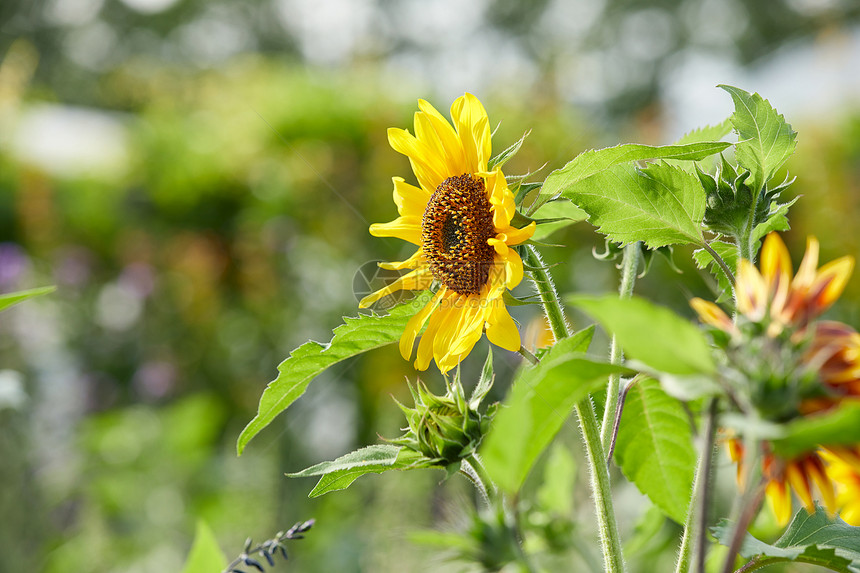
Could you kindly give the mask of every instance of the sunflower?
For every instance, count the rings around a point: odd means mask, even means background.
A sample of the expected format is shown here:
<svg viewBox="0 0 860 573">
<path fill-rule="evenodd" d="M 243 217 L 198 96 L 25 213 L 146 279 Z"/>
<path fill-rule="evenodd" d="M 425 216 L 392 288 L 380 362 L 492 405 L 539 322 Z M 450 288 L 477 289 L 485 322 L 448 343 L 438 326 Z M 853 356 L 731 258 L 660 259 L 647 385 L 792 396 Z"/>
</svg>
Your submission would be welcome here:
<svg viewBox="0 0 860 573">
<path fill-rule="evenodd" d="M 819 244 L 813 236 L 808 239 L 806 252 L 797 272 L 792 279 L 792 263 L 786 247 L 777 234 L 771 233 L 766 238 L 762 249 L 760 270 L 747 260 L 740 260 L 735 286 L 737 318 L 733 321 L 716 304 L 696 298 L 690 302 L 703 322 L 729 334 L 741 360 L 749 362 L 756 358 L 742 352 L 744 348 L 767 348 L 777 359 L 775 368 L 770 369 L 754 364 L 738 364 L 741 370 L 747 369 L 751 375 L 766 373 L 777 377 L 776 388 L 796 383 L 811 371 L 814 375 L 811 386 L 800 386 L 797 403 L 785 407 L 763 404 L 761 409 L 781 414 L 807 415 L 833 408 L 843 399 L 860 396 L 860 335 L 845 324 L 830 321 L 812 322 L 836 301 L 844 289 L 854 265 L 853 257 L 845 256 L 818 268 Z M 783 459 L 770 452 L 766 441 L 763 445 L 762 471 L 766 481 L 766 496 L 779 522 L 784 525 L 790 518 L 792 506 L 790 492 L 794 492 L 809 512 L 814 511 L 814 488 L 829 511 L 834 512 L 844 501 L 844 496 L 837 498 L 834 483 L 826 469 L 825 450 L 820 448 L 789 459 Z M 727 440 L 730 458 L 738 465 L 739 482 L 742 474 L 743 443 L 735 437 Z M 764 334 L 765 343 L 744 336 L 759 336 L 750 332 Z M 774 385 L 774 381 L 750 380 L 765 387 Z M 762 394 L 767 400 L 775 396 L 791 396 L 790 394 Z M 743 324 L 756 326 L 750 330 Z"/>
<path fill-rule="evenodd" d="M 385 269 L 410 271 L 391 284 L 359 301 L 363 309 L 380 298 L 400 290 L 435 290 L 429 301 L 407 324 L 400 341 L 400 353 L 410 361 L 415 340 L 422 328 L 427 326 L 418 346 L 415 368 L 426 370 L 432 358 L 444 374 L 454 367 L 470 352 L 485 330 L 489 341 L 512 352 L 521 347 L 519 331 L 504 303 L 503 294 L 520 283 L 524 274 L 521 258 L 512 247 L 529 239 L 534 232 L 535 222 L 521 229 L 510 225 L 515 213 L 514 198 L 499 167 L 487 169 L 491 153 L 491 131 L 486 111 L 476 97 L 468 93 L 454 101 L 451 107 L 453 126 L 428 102 L 421 100 L 414 119 L 415 136 L 403 129 L 389 128 L 388 138 L 392 148 L 408 157 L 418 183 L 415 187 L 399 177 L 393 177 L 394 200 L 400 216 L 390 223 L 370 225 L 370 234 L 379 237 L 396 237 L 412 243 L 419 248 L 405 261 L 379 264 Z"/>
</svg>

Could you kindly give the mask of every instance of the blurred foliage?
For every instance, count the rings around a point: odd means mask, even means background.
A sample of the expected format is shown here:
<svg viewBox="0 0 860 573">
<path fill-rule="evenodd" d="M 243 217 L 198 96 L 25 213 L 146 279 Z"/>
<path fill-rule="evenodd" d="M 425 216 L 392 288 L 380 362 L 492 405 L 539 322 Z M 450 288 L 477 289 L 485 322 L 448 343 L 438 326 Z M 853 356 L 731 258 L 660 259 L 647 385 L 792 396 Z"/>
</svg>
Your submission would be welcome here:
<svg viewBox="0 0 860 573">
<path fill-rule="evenodd" d="M 335 368 L 237 460 L 234 443 L 279 362 L 306 339 L 328 340 L 343 316 L 357 313 L 352 275 L 367 260 L 399 260 L 401 242 L 373 240 L 367 225 L 392 218 L 390 177 L 409 174 L 408 161 L 388 148 L 386 128 L 410 125 L 417 97 L 428 97 L 375 59 L 422 49 L 392 11 L 387 36 L 353 55 L 350 69 L 302 66 L 301 38 L 285 32 L 275 4 L 259 2 L 231 6 L 184 0 L 152 15 L 129 8 L 135 3 L 80 1 L 77 10 L 95 9 L 98 20 L 77 21 L 80 11 L 57 17 L 62 2 L 3 2 L 0 25 L 0 292 L 56 283 L 58 291 L 0 314 L 0 516 L 0 571 L 160 571 L 181 569 L 199 518 L 210 524 L 227 556 L 238 553 L 246 536 L 263 539 L 299 520 L 317 518 L 313 535 L 294 548 L 289 568 L 304 571 L 395 571 L 459 569 L 432 551 L 405 543 L 409 531 L 423 527 L 462 531 L 474 522 L 462 509 L 467 485 L 430 471 L 370 477 L 342 493 L 309 502 L 310 481 L 286 480 L 282 474 L 334 457 L 383 435 L 396 435 L 401 417 L 388 394 L 407 400 L 404 378 L 416 375 L 394 348 L 376 351 Z M 539 72 L 526 97 L 512 99 L 502 85 L 483 98 L 497 129 L 498 151 L 532 129 L 520 153 L 505 168 L 511 174 L 559 167 L 585 147 L 617 140 L 563 103 L 566 94 L 551 90 L 559 47 L 528 33 L 558 2 L 523 3 L 489 2 L 487 24 L 524 45 Z M 798 254 L 807 233 L 822 240 L 822 261 L 860 250 L 859 238 L 850 232 L 860 213 L 860 110 L 849 110 L 840 121 L 795 123 L 802 138 L 787 168 L 797 179 L 789 247 Z M 789 5 L 737 2 L 744 15 L 729 41 L 745 62 L 793 37 L 858 17 L 850 2 L 808 19 Z M 598 292 L 615 289 L 614 268 L 590 254 L 603 241 L 584 222 L 551 236 L 551 241 L 579 248 L 546 252 L 562 291 Z M 667 523 L 639 520 L 646 504 L 634 493 L 619 493 L 633 501 L 622 518 L 643 555 L 671 553 Z M 234 53 L 203 61 L 188 51 L 200 33 L 216 37 L 224 20 L 246 30 Z M 597 45 L 612 46 L 637 7 L 608 0 L 588 34 Z M 646 80 L 607 98 L 608 108 L 628 112 L 652 103 L 660 64 L 642 65 Z M 665 277 L 679 278 L 664 261 L 636 287 L 647 298 L 685 310 L 687 291 L 664 289 Z M 592 510 L 582 487 L 572 501 L 577 524 L 540 506 L 531 515 L 533 528 L 587 528 Z M 642 6 L 676 20 L 711 4 L 689 1 Z M 496 358 L 497 385 L 491 398 L 498 399 L 519 359 L 501 351 Z M 689 291 L 706 293 L 708 277 L 695 271 L 688 257 L 676 256 Z M 106 39 L 101 61 L 86 60 L 73 48 L 87 38 Z M 648 120 L 624 126 L 628 140 L 655 140 Z M 658 63 L 697 39 L 690 33 L 678 33 Z M 847 305 L 833 310 L 855 325 L 860 311 Z M 843 300 L 858 300 L 860 282 L 854 278 Z M 514 315 L 526 327 L 535 310 L 517 308 Z M 464 380 L 476 379 L 481 366 L 464 364 Z M 560 563 L 593 559 L 552 555 Z M 424 377 L 439 389 L 438 373 Z M 587 319 L 571 316 L 580 328 Z"/>
</svg>

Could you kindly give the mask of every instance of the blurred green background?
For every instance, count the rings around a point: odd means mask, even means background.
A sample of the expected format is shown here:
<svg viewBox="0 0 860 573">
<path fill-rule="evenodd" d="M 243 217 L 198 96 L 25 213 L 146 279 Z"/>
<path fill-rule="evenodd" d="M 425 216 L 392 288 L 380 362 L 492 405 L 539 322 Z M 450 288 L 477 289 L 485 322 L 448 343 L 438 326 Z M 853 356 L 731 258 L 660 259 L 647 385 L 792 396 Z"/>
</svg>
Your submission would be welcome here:
<svg viewBox="0 0 860 573">
<path fill-rule="evenodd" d="M 307 338 L 326 341 L 343 316 L 357 313 L 352 276 L 367 261 L 397 259 L 411 250 L 400 241 L 370 238 L 368 224 L 394 219 L 390 177 L 411 177 L 407 160 L 387 147 L 386 128 L 409 127 L 420 96 L 444 111 L 465 90 L 480 96 L 498 129 L 493 140 L 497 152 L 532 130 L 507 173 L 538 171 L 536 181 L 584 149 L 631 141 L 665 144 L 698 125 L 720 121 L 731 113 L 731 100 L 714 85 L 730 82 L 768 98 L 799 132 L 797 153 L 787 167 L 797 178 L 789 246 L 798 258 L 810 232 L 821 238 L 823 260 L 860 250 L 855 226 L 860 210 L 860 5 L 849 0 L 629 0 L 537 1 L 253 0 L 241 3 L 194 0 L 4 0 L 0 13 L 0 293 L 54 283 L 59 291 L 0 314 L 0 571 L 151 572 L 181 570 L 198 518 L 209 522 L 229 559 L 238 554 L 246 537 L 262 540 L 295 522 L 314 517 L 318 524 L 278 570 L 321 572 L 461 570 L 436 550 L 408 543 L 417 529 L 463 530 L 471 494 L 462 482 L 429 471 L 366 477 L 347 491 L 308 501 L 313 480 L 288 480 L 283 474 L 399 433 L 400 415 L 389 395 L 405 399 L 405 379 L 417 376 L 394 347 L 379 350 L 326 371 L 303 398 L 236 457 L 235 442 L 278 363 Z M 585 223 L 552 237 L 565 246 L 545 253 L 563 290 L 614 290 L 614 267 L 591 256 L 604 242 Z M 619 487 L 626 536 L 640 540 L 633 567 L 645 571 L 672 559 L 671 530 L 631 486 Z M 687 250 L 677 250 L 680 275 L 659 259 L 638 292 L 685 312 L 689 294 L 707 295 L 709 280 L 691 267 Z M 854 279 L 833 314 L 858 326 L 860 280 Z M 497 351 L 498 398 L 518 363 L 517 355 Z M 571 501 L 588 537 L 593 509 L 581 487 Z M 536 318 L 531 308 L 514 310 L 524 329 Z M 466 362 L 466 374 L 477 372 L 483 355 Z M 438 385 L 439 373 L 421 376 Z"/>
</svg>

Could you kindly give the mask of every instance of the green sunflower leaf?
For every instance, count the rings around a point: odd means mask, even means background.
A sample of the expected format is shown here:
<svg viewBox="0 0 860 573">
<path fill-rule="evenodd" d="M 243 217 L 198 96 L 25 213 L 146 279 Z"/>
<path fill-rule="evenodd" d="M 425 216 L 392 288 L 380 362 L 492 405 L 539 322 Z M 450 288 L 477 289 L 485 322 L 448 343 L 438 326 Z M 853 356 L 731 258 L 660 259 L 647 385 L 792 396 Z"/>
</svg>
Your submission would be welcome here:
<svg viewBox="0 0 860 573">
<path fill-rule="evenodd" d="M 427 303 L 428 299 L 424 294 L 420 294 L 410 301 L 394 308 L 386 315 L 371 314 L 344 318 L 345 323 L 334 330 L 332 340 L 326 345 L 311 340 L 297 348 L 278 367 L 279 374 L 267 387 L 261 397 L 257 414 L 240 434 L 237 445 L 237 451 L 240 456 L 249 441 L 271 422 L 277 415 L 285 410 L 297 399 L 303 395 L 311 381 L 328 368 L 343 360 L 399 340 L 409 319 Z"/>
<path fill-rule="evenodd" d="M 322 476 L 309 495 L 312 499 L 330 492 L 345 489 L 361 476 L 371 473 L 379 474 L 391 470 L 401 470 L 416 466 L 421 459 L 420 453 L 398 446 L 388 445 L 372 445 L 349 453 L 334 460 L 320 463 L 299 472 L 287 474 L 288 477 L 295 477 Z"/>
<path fill-rule="evenodd" d="M 189 554 L 181 573 L 209 573 L 217 571 L 222 571 L 227 565 L 227 561 L 219 546 L 215 537 L 209 526 L 204 521 L 200 520 L 197 524 L 194 540 Z"/>
<path fill-rule="evenodd" d="M 56 291 L 56 286 L 48 286 L 4 294 L 0 295 L 0 311 L 12 306 L 29 298 L 46 294 Z"/>
<path fill-rule="evenodd" d="M 832 446 L 848 445 L 855 444 L 860 433 L 860 404 L 848 402 L 830 411 L 819 414 L 805 416 L 782 426 L 784 433 L 780 438 L 772 440 L 771 445 L 774 453 L 784 458 L 788 459 L 816 449 L 819 445 Z"/>
<path fill-rule="evenodd" d="M 763 187 L 794 152 L 796 145 L 796 134 L 782 116 L 770 104 L 757 93 L 751 94 L 741 89 L 726 85 L 718 85 L 730 94 L 735 104 L 735 111 L 730 120 L 739 137 L 739 141 L 736 145 L 736 158 L 739 164 L 752 173 L 746 183 L 757 197 Z"/>
<path fill-rule="evenodd" d="M 587 213 L 589 222 L 598 227 L 598 231 L 606 235 L 613 241 L 624 244 L 642 240 L 651 249 L 672 244 L 703 243 L 702 225 L 706 204 L 706 195 L 701 183 L 697 177 L 681 169 L 661 162 L 639 169 L 629 165 L 616 166 L 584 179 L 566 188 L 562 194 Z"/>
<path fill-rule="evenodd" d="M 695 451 L 690 423 L 681 402 L 665 393 L 659 383 L 652 379 L 643 379 L 633 385 L 627 393 L 616 443 L 615 458 L 623 473 L 644 494 L 669 517 L 680 524 L 684 524 L 691 495 L 697 457 Z"/>
<path fill-rule="evenodd" d="M 567 298 L 570 302 L 598 320 L 610 333 L 614 334 L 629 358 L 633 358 L 659 372 L 682 375 L 712 373 L 715 369 L 710 347 L 702 331 L 689 321 L 664 308 L 638 297 L 621 299 L 616 295 L 590 296 L 578 295 Z"/>
<path fill-rule="evenodd" d="M 630 373 L 628 369 L 592 359 L 582 354 L 587 349 L 593 334 L 593 326 L 557 343 L 542 356 L 539 364 L 522 368 L 514 380 L 510 394 L 496 415 L 489 433 L 482 444 L 481 451 L 487 471 L 501 489 L 510 493 L 518 491 L 541 453 L 546 449 L 567 420 L 575 405 L 601 386 L 610 373 Z"/>
<path fill-rule="evenodd" d="M 586 219 L 587 215 L 584 211 L 569 201 L 563 200 L 548 202 L 533 214 L 534 218 L 549 220 L 547 223 L 539 221 L 531 240 L 539 241 L 544 240 L 552 234 L 559 230 Z"/>
<path fill-rule="evenodd" d="M 716 141 L 720 140 L 730 133 L 732 129 L 730 118 L 726 118 L 725 120 L 717 124 L 704 126 L 690 131 L 674 143 L 674 145 L 683 145 L 697 143 Z M 719 156 L 715 154 L 696 162 L 683 161 L 672 159 L 667 159 L 666 162 L 683 169 L 691 173 L 695 174 L 697 164 L 704 172 L 711 172 L 716 165 L 716 161 Z"/>
<path fill-rule="evenodd" d="M 763 542 L 747 533 L 739 551 L 742 557 L 749 558 L 756 563 L 758 569 L 772 563 L 787 562 L 799 562 L 813 564 L 843 573 L 860 573 L 860 527 L 852 526 L 846 523 L 840 518 L 830 519 L 821 507 L 816 507 L 816 511 L 810 515 L 805 509 L 801 509 L 796 513 L 784 534 L 773 545 Z M 718 541 L 725 546 L 730 544 L 734 529 L 733 525 L 727 520 L 723 519 L 710 530 Z"/>
<path fill-rule="evenodd" d="M 633 162 L 666 159 L 697 161 L 722 151 L 732 144 L 726 142 L 710 141 L 680 145 L 652 146 L 637 144 L 625 144 L 598 150 L 590 150 L 583 152 L 563 167 L 549 174 L 538 196 L 530 206 L 529 213 L 534 212 L 551 199 L 559 195 L 566 196 L 566 192 L 581 181 L 617 165 L 628 164 Z"/>
</svg>

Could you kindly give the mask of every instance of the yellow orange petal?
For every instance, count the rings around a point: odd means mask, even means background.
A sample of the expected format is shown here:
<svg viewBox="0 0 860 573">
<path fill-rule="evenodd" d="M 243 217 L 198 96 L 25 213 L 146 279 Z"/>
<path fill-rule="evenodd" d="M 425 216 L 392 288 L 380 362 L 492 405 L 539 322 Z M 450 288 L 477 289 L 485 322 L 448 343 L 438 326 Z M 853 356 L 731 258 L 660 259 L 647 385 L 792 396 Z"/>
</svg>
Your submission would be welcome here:
<svg viewBox="0 0 860 573">
<path fill-rule="evenodd" d="M 822 500 L 826 509 L 831 516 L 837 511 L 836 495 L 832 481 L 826 475 L 824 465 L 818 456 L 811 456 L 804 464 L 807 475 L 812 479 L 821 495 Z"/>
<path fill-rule="evenodd" d="M 732 332 L 736 331 L 736 327 L 731 320 L 721 308 L 713 303 L 696 297 L 691 299 L 689 304 L 697 313 L 703 322 L 726 332 Z"/>
<path fill-rule="evenodd" d="M 814 504 L 811 490 L 808 478 L 799 462 L 791 462 L 786 465 L 785 471 L 786 477 L 793 490 L 801 500 L 805 508 L 810 512 L 814 511 Z"/>
<path fill-rule="evenodd" d="M 797 273 L 792 284 L 792 289 L 805 289 L 815 280 L 819 254 L 819 243 L 815 237 L 811 236 L 807 238 L 807 248 Z"/>
<path fill-rule="evenodd" d="M 759 272 L 753 264 L 743 258 L 739 263 L 736 285 L 737 310 L 754 321 L 761 320 L 764 316 L 768 300 L 767 286 Z"/>
<path fill-rule="evenodd" d="M 431 315 L 426 329 L 419 342 L 417 352 L 415 363 L 415 368 L 422 371 L 427 369 L 431 360 L 433 359 L 433 343 L 437 332 L 451 310 L 450 301 L 457 298 L 458 295 L 449 291 L 443 295 L 440 299 L 438 307 Z"/>
<path fill-rule="evenodd" d="M 780 526 L 785 526 L 788 522 L 791 516 L 792 509 L 791 500 L 788 490 L 784 481 L 776 480 L 768 482 L 766 489 L 766 495 L 770 506 L 775 515 Z"/>
<path fill-rule="evenodd" d="M 791 281 L 792 269 L 792 262 L 787 248 L 777 233 L 769 233 L 765 240 L 761 255 L 761 273 L 773 299 L 773 308 L 781 309 L 787 298 Z"/>
<path fill-rule="evenodd" d="M 854 258 L 850 256 L 845 256 L 828 263 L 819 269 L 816 277 L 809 289 L 811 297 L 814 297 L 814 305 L 817 312 L 822 312 L 836 301 L 842 293 L 854 268 Z"/>
</svg>

